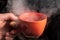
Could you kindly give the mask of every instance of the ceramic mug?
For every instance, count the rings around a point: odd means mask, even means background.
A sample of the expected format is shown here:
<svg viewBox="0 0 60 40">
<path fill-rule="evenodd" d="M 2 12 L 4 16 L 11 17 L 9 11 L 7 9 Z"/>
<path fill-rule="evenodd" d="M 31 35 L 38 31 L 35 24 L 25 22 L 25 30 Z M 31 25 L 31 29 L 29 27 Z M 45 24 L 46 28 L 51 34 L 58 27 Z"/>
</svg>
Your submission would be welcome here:
<svg viewBox="0 0 60 40">
<path fill-rule="evenodd" d="M 19 15 L 19 19 L 21 22 L 20 28 L 21 26 L 22 28 L 22 30 L 25 35 L 28 36 L 38 37 L 41 36 L 45 28 L 47 21 L 47 15 L 43 14 L 44 13 L 32 12 L 26 12 L 24 13 L 23 13 Z"/>
</svg>

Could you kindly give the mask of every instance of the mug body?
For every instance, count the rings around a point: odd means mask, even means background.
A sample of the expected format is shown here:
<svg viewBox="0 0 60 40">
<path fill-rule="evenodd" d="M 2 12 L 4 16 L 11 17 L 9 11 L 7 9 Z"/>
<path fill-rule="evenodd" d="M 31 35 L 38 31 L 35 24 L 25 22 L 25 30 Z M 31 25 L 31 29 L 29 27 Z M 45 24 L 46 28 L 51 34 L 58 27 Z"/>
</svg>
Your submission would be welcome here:
<svg viewBox="0 0 60 40">
<path fill-rule="evenodd" d="M 26 12 L 28 13 L 24 13 L 19 16 L 19 18 L 21 22 L 23 28 L 22 29 L 24 34 L 28 36 L 32 36 L 37 37 L 41 36 L 45 28 L 47 21 L 47 16 L 46 15 L 42 13 L 32 12 Z"/>
</svg>

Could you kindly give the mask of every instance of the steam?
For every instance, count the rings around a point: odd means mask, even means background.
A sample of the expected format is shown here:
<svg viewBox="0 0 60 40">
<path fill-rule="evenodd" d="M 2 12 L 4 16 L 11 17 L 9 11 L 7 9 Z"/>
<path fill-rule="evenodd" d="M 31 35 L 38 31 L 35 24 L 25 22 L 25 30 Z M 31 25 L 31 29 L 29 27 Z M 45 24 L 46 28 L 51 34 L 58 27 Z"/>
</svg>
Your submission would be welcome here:
<svg viewBox="0 0 60 40">
<path fill-rule="evenodd" d="M 15 15 L 19 15 L 23 12 L 30 11 L 40 10 L 39 11 L 44 13 L 45 14 L 49 17 L 52 17 L 50 16 L 57 12 L 58 9 L 55 1 L 52 0 L 52 2 L 50 1 L 43 1 L 39 2 L 39 0 L 33 0 L 35 1 L 29 0 L 30 3 L 28 3 L 28 0 L 8 0 L 8 6 L 7 4 L 8 10 L 9 12 L 13 12 Z M 47 2 L 48 2 L 48 3 L 47 4 Z M 50 3 L 51 3 L 51 4 L 50 5 Z M 30 5 L 29 6 L 29 4 L 30 4 Z M 39 5 L 38 6 L 38 4 L 39 4 Z M 38 7 L 39 6 L 41 7 Z M 29 7 L 31 8 L 28 8 Z M 31 9 L 33 10 L 30 10 Z"/>
<path fill-rule="evenodd" d="M 27 6 L 26 0 L 8 0 L 8 11 L 12 12 L 16 15 L 20 15 L 22 12 L 29 11 L 28 7 Z"/>
<path fill-rule="evenodd" d="M 43 1 L 45 0 L 41 0 L 41 2 L 38 0 L 34 0 L 34 3 L 30 3 L 31 5 L 27 5 L 27 2 L 29 1 L 25 0 L 8 0 L 7 7 L 9 12 L 13 12 L 15 15 L 19 15 L 24 12 L 28 11 L 32 11 L 28 8 L 28 6 L 32 8 L 31 9 L 35 10 L 34 9 L 41 10 L 39 11 L 42 12 L 48 16 L 49 17 L 51 17 L 51 15 L 55 15 L 55 14 L 57 11 L 60 6 L 59 5 L 57 9 L 57 7 L 55 7 L 55 1 L 51 0 L 53 1 L 50 0 L 46 1 L 47 0 Z M 40 8 L 36 6 L 38 6 L 39 3 L 39 6 L 42 6 L 41 9 L 38 9 Z M 33 0 L 30 1 L 32 2 Z M 36 3 L 35 4 L 35 2 L 36 2 Z M 41 4 L 40 5 L 40 3 L 41 3 Z M 59 4 L 59 3 L 58 2 L 58 4 Z M 34 5 L 32 5 L 32 4 L 33 4 Z M 49 7 L 46 7 L 47 6 Z"/>
<path fill-rule="evenodd" d="M 46 14 L 49 18 L 53 15 L 55 15 L 58 9 L 59 8 L 42 8 L 40 11 Z"/>
</svg>

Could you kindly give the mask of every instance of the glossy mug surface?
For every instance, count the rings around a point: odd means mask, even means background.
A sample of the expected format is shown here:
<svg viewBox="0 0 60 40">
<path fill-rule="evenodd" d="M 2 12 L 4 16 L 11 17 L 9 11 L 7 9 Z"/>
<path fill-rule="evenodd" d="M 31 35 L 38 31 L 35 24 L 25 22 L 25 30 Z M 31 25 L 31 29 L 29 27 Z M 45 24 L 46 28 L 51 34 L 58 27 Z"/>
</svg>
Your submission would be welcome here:
<svg viewBox="0 0 60 40">
<path fill-rule="evenodd" d="M 19 20 L 20 20 L 22 25 L 21 26 L 23 31 L 25 35 L 30 36 L 38 37 L 41 36 L 45 28 L 47 21 L 47 16 L 46 15 L 42 13 L 32 12 L 25 12 L 27 13 L 23 13 L 19 16 Z"/>
</svg>

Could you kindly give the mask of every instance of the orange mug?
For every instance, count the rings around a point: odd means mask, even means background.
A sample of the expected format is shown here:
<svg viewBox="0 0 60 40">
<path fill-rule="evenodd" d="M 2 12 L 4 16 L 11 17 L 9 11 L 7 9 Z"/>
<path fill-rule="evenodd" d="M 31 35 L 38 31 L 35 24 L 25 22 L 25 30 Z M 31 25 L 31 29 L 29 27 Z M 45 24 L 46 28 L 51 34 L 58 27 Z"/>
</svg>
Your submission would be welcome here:
<svg viewBox="0 0 60 40">
<path fill-rule="evenodd" d="M 36 12 L 28 12 L 20 14 L 19 19 L 21 21 L 21 25 L 20 25 L 22 28 L 22 30 L 25 35 L 26 36 L 30 36 L 37 37 L 41 36 L 45 28 L 47 21 L 47 16 L 45 14 Z"/>
</svg>

